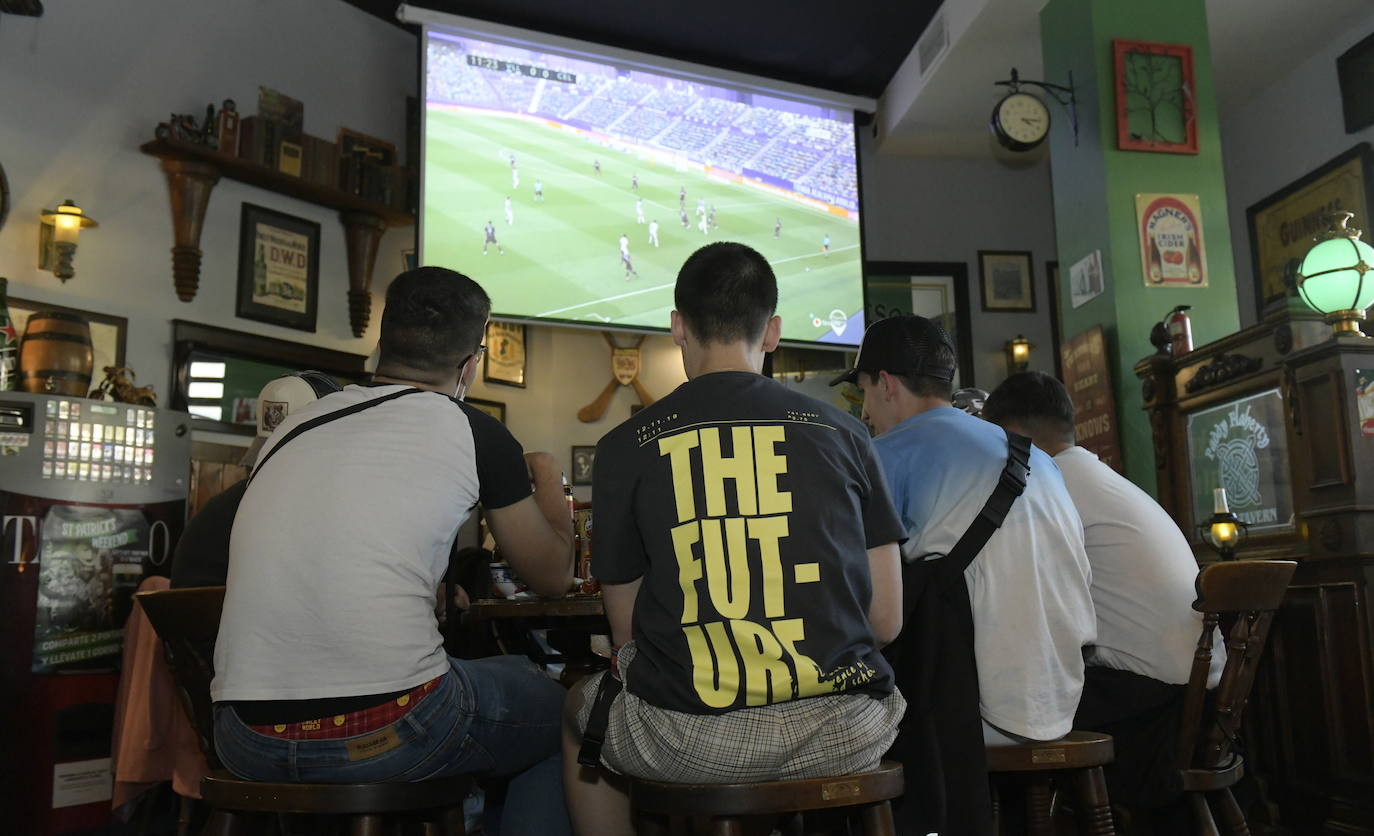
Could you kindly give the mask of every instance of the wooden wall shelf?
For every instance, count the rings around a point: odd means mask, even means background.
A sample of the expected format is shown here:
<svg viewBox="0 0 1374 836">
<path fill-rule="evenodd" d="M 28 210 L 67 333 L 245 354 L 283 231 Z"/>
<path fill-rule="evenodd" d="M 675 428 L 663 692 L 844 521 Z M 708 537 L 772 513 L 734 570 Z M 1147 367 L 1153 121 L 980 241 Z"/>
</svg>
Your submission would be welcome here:
<svg viewBox="0 0 1374 836">
<path fill-rule="evenodd" d="M 348 303 L 353 334 L 361 338 L 369 324 L 371 301 L 370 286 L 379 242 L 386 228 L 413 225 L 415 216 L 394 207 L 370 201 L 339 189 L 310 182 L 256 163 L 198 145 L 167 140 L 152 140 L 139 147 L 143 153 L 159 158 L 168 181 L 174 225 L 173 274 L 177 295 L 183 301 L 192 301 L 198 289 L 201 255 L 199 243 L 210 192 L 222 176 L 338 211 L 345 230 L 349 278 Z"/>
</svg>

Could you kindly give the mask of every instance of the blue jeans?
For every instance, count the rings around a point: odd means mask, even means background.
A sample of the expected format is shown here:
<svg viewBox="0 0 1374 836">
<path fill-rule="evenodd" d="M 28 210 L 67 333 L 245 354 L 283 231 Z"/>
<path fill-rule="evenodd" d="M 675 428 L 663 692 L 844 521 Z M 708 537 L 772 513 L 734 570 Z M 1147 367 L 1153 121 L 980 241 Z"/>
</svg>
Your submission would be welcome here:
<svg viewBox="0 0 1374 836">
<path fill-rule="evenodd" d="M 501 825 L 502 834 L 572 834 L 564 802 L 560 761 L 560 716 L 566 692 L 524 657 L 504 656 L 473 660 L 450 659 L 451 673 L 407 715 L 389 726 L 358 737 L 372 737 L 392 729 L 396 744 L 373 755 L 351 759 L 348 743 L 358 738 L 322 740 L 285 740 L 259 734 L 243 723 L 230 705 L 215 705 L 215 748 L 222 762 L 232 773 L 248 780 L 314 783 L 361 783 L 415 781 L 456 774 L 475 773 L 510 777 Z"/>
</svg>

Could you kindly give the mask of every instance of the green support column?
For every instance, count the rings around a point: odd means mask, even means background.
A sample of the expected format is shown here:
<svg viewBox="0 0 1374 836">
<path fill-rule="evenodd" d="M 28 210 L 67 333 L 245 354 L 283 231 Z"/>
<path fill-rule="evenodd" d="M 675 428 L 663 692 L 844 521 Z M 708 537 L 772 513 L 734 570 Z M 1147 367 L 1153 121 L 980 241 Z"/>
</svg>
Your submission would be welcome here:
<svg viewBox="0 0 1374 836">
<path fill-rule="evenodd" d="M 1126 475 L 1153 495 L 1156 484 L 1151 432 L 1132 365 L 1154 351 L 1148 339 L 1151 327 L 1176 305 L 1191 305 L 1194 345 L 1201 345 L 1237 331 L 1239 318 L 1205 4 L 1197 0 L 1049 0 L 1040 17 L 1045 81 L 1066 85 L 1071 72 L 1076 88 L 1079 128 L 1077 146 L 1065 111 L 1056 109 L 1050 144 L 1060 282 L 1061 333 L 1066 340 L 1100 323 L 1106 332 Z M 1197 116 L 1198 155 L 1117 150 L 1113 39 L 1187 45 L 1192 48 L 1195 84 L 1192 96 Z M 1135 197 L 1139 193 L 1197 194 L 1200 199 L 1203 240 L 1209 287 L 1146 287 L 1143 277 Z M 1101 251 L 1106 292 L 1076 309 L 1071 307 L 1070 266 L 1096 249 Z"/>
</svg>

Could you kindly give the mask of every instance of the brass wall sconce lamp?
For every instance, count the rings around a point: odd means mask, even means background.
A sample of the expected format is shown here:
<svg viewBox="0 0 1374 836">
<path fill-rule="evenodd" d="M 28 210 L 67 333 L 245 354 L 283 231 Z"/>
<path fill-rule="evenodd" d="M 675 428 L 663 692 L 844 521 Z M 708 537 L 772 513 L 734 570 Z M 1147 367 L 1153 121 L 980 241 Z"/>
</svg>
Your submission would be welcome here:
<svg viewBox="0 0 1374 836">
<path fill-rule="evenodd" d="M 74 277 L 73 260 L 76 252 L 78 235 L 81 229 L 99 226 L 95 220 L 84 214 L 83 210 L 72 201 L 68 200 L 53 210 L 45 210 L 40 214 L 39 269 L 50 271 L 64 282 Z"/>
<path fill-rule="evenodd" d="M 1029 340 L 1019 333 L 1016 338 L 1008 341 L 1005 345 L 1005 350 L 1009 375 L 1023 372 L 1028 370 L 1032 350 L 1034 346 Z"/>
</svg>

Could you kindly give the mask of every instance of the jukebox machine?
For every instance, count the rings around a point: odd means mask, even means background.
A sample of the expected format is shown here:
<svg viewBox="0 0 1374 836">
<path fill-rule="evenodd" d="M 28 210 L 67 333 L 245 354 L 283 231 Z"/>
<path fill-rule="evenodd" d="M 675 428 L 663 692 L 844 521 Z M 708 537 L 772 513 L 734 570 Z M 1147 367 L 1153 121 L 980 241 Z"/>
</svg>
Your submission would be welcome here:
<svg viewBox="0 0 1374 836">
<path fill-rule="evenodd" d="M 122 649 L 122 628 L 132 606 L 132 595 L 145 574 L 166 574 L 186 516 L 191 441 L 189 416 L 183 412 L 59 395 L 0 392 L 0 609 L 0 788 L 0 818 L 13 833 L 34 836 L 104 832 L 110 818 L 112 725 Z"/>
</svg>

